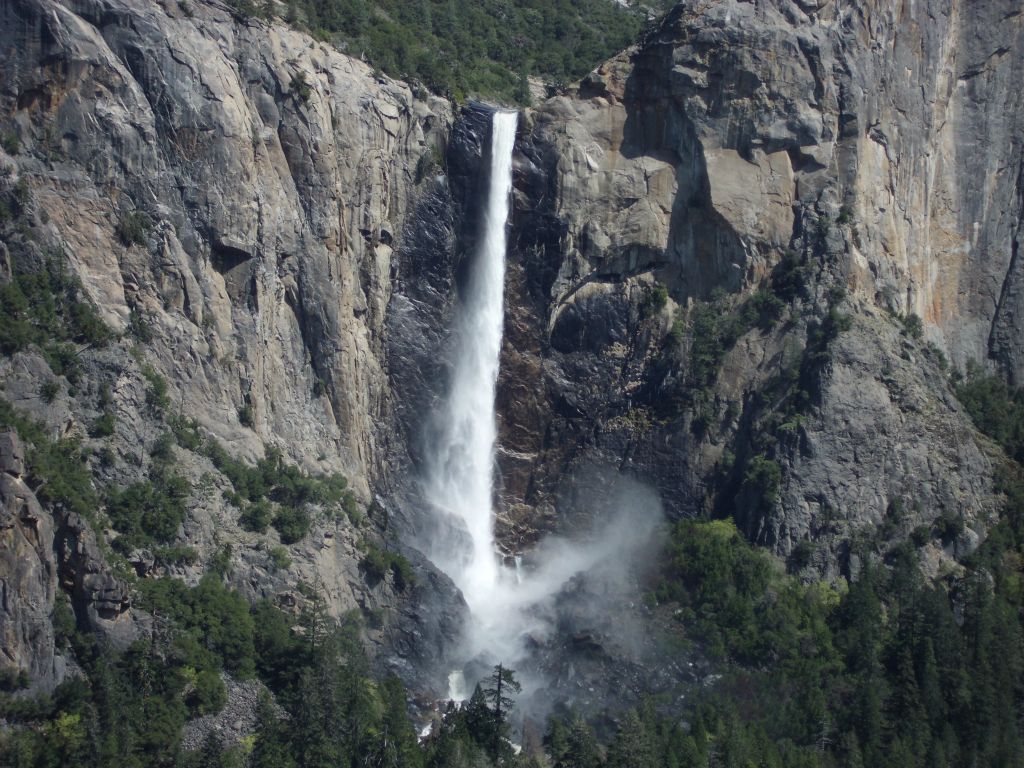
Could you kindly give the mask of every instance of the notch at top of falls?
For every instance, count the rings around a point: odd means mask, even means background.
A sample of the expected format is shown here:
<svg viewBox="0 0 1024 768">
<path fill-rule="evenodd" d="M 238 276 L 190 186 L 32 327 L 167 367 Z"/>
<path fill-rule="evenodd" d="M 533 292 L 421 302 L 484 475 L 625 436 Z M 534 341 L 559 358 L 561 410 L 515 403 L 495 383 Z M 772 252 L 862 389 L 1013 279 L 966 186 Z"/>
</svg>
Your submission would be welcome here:
<svg viewBox="0 0 1024 768">
<path fill-rule="evenodd" d="M 439 541 L 432 548 L 434 562 L 459 586 L 476 621 L 485 621 L 489 610 L 496 607 L 496 589 L 502 575 L 495 548 L 493 513 L 493 481 L 496 437 L 495 396 L 503 329 L 505 260 L 512 179 L 512 160 L 518 113 L 497 111 L 492 116 L 487 196 L 478 249 L 474 256 L 453 333 L 457 344 L 448 392 L 425 478 L 425 492 L 432 506 L 453 518 L 445 528 L 462 529 L 466 534 L 459 542 Z"/>
</svg>

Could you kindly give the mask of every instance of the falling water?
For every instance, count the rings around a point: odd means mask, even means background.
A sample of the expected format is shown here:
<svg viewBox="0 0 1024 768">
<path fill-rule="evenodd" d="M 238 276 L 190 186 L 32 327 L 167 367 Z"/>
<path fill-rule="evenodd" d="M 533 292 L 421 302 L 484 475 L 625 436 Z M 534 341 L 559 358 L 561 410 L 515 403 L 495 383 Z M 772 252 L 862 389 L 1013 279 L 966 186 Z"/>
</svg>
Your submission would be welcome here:
<svg viewBox="0 0 1024 768">
<path fill-rule="evenodd" d="M 508 568 L 498 554 L 494 534 L 493 484 L 496 436 L 495 396 L 503 329 L 504 276 L 512 178 L 512 159 L 518 114 L 499 111 L 493 115 L 487 195 L 479 249 L 472 262 L 453 331 L 456 351 L 447 399 L 431 423 L 431 449 L 424 477 L 424 492 L 432 508 L 438 512 L 431 541 L 426 542 L 432 561 L 449 575 L 462 592 L 469 609 L 469 624 L 464 629 L 464 643 L 448 677 L 448 699 L 464 701 L 483 672 L 499 662 L 517 670 L 525 698 L 545 685 L 542 672 L 527 678 L 532 650 L 555 630 L 554 598 L 576 574 L 607 570 L 607 563 L 628 563 L 654 532 L 655 519 L 660 519 L 660 505 L 640 504 L 635 490 L 613 503 L 618 514 L 607 521 L 604 528 L 578 540 L 550 537 L 533 549 L 528 565 L 517 555 Z"/>
<path fill-rule="evenodd" d="M 487 623 L 489 613 L 497 608 L 494 593 L 503 577 L 495 549 L 492 500 L 496 431 L 494 401 L 503 328 L 503 300 L 507 226 L 512 179 L 512 155 L 518 115 L 513 112 L 495 112 L 492 121 L 489 182 L 480 247 L 471 269 L 456 327 L 458 351 L 433 460 L 427 471 L 426 492 L 432 504 L 456 518 L 469 535 L 465 545 L 454 549 L 442 547 L 435 552 L 435 562 L 448 573 L 462 591 L 475 621 Z"/>
</svg>

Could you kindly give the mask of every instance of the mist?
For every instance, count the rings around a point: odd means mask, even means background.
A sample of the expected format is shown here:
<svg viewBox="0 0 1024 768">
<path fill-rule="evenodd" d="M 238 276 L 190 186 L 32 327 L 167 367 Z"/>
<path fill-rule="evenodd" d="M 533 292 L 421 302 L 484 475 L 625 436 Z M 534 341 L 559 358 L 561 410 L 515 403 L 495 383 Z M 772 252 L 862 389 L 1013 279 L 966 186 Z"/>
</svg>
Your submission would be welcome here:
<svg viewBox="0 0 1024 768">
<path fill-rule="evenodd" d="M 432 513 L 431 524 L 422 529 L 419 545 L 460 590 L 469 609 L 467 625 L 462 628 L 463 642 L 440 678 L 448 680 L 447 698 L 461 701 L 499 663 L 516 670 L 523 688 L 521 702 L 535 701 L 566 677 L 559 660 L 563 637 L 585 623 L 594 626 L 593 632 L 629 650 L 630 621 L 616 619 L 616 627 L 604 627 L 608 601 L 639 597 L 632 576 L 636 564 L 649 555 L 662 513 L 657 495 L 634 480 L 619 476 L 614 468 L 582 470 L 573 499 L 561 503 L 560 518 L 589 521 L 514 557 L 514 567 L 501 557 L 494 533 L 497 423 L 495 400 L 504 322 L 504 277 L 518 114 L 498 110 L 492 115 L 487 193 L 479 243 L 453 325 L 453 360 L 448 390 L 441 406 L 425 420 L 428 451 L 421 481 L 423 497 Z"/>
<path fill-rule="evenodd" d="M 564 700 L 574 665 L 573 638 L 586 635 L 590 642 L 621 659 L 639 658 L 644 644 L 643 633 L 629 610 L 612 610 L 612 606 L 639 605 L 642 590 L 640 578 L 647 565 L 657 556 L 664 519 L 661 503 L 656 493 L 646 485 L 608 469 L 594 490 L 574 499 L 575 508 L 567 517 L 590 520 L 573 531 L 547 537 L 530 551 L 522 553 L 518 568 L 498 564 L 499 576 L 483 603 L 471 607 L 470 622 L 464 629 L 464 642 L 453 659 L 448 697 L 458 700 L 468 696 L 477 682 L 487 676 L 498 662 L 514 670 L 523 688 L 520 698 L 520 713 L 543 718 L 556 700 Z"/>
</svg>

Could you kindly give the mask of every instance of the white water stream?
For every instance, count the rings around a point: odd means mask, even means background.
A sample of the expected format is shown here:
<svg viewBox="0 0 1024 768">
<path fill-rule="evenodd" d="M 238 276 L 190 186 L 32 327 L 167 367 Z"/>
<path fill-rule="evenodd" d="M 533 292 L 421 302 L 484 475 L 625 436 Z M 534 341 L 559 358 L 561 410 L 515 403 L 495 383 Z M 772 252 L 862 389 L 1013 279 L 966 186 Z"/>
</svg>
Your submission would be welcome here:
<svg viewBox="0 0 1024 768">
<path fill-rule="evenodd" d="M 524 696 L 540 682 L 523 679 L 528 643 L 542 642 L 553 629 L 550 601 L 578 572 L 608 571 L 608 564 L 625 563 L 652 532 L 656 515 L 638 509 L 638 492 L 616 502 L 616 508 L 623 512 L 586 540 L 546 539 L 531 554 L 531 565 L 524 565 L 517 555 L 509 566 L 502 564 L 495 542 L 493 497 L 496 436 L 495 396 L 503 331 L 505 262 L 512 181 L 512 159 L 518 114 L 498 111 L 493 115 L 487 195 L 479 248 L 472 263 L 454 328 L 456 350 L 446 402 L 436 417 L 423 485 L 428 502 L 439 513 L 433 541 L 428 543 L 433 562 L 450 576 L 466 600 L 471 617 L 463 632 L 465 644 L 448 677 L 448 699 L 463 700 L 471 693 L 477 677 L 499 662 L 520 672 Z"/>
<path fill-rule="evenodd" d="M 463 594 L 477 626 L 470 628 L 468 652 L 473 655 L 487 649 L 482 638 L 507 607 L 500 584 L 507 576 L 499 563 L 495 546 L 492 502 L 496 431 L 494 402 L 503 329 L 505 260 L 510 196 L 512 188 L 512 157 L 518 113 L 498 111 L 492 117 L 489 180 L 480 248 L 472 265 L 455 330 L 458 345 L 449 392 L 432 461 L 428 469 L 425 486 L 430 503 L 458 519 L 469 535 L 467 547 L 437 549 L 436 563 L 452 578 Z"/>
</svg>

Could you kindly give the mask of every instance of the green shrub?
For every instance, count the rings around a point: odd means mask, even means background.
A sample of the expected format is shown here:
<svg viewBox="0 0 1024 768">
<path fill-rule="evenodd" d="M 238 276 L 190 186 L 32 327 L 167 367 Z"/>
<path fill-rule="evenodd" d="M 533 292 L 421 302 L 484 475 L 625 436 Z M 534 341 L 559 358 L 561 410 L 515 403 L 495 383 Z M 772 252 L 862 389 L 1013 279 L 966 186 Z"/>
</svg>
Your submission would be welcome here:
<svg viewBox="0 0 1024 768">
<path fill-rule="evenodd" d="M 684 617 L 692 617 L 696 634 L 704 640 L 715 655 L 734 654 L 745 660 L 754 660 L 759 652 L 756 641 L 759 603 L 764 600 L 772 572 L 767 556 L 751 548 L 742 538 L 730 520 L 708 522 L 681 521 L 673 529 L 663 565 L 664 580 L 656 593 L 660 601 L 678 601 L 685 607 Z"/>
<path fill-rule="evenodd" d="M 742 327 L 747 328 L 757 326 L 765 330 L 770 330 L 782 314 L 786 304 L 775 294 L 763 288 L 755 292 L 743 306 L 741 312 Z"/>
<path fill-rule="evenodd" d="M 161 468 L 166 468 L 174 461 L 174 437 L 170 431 L 164 431 L 158 436 L 150 450 L 150 455 L 156 465 Z"/>
<path fill-rule="evenodd" d="M 222 577 L 226 576 L 231 570 L 233 555 L 233 549 L 232 544 L 228 543 L 221 546 L 210 560 L 209 569 L 209 573 Z"/>
<path fill-rule="evenodd" d="M 199 431 L 199 426 L 197 422 L 193 420 L 185 418 L 179 415 L 175 415 L 168 418 L 168 425 L 174 438 L 178 445 L 184 449 L 194 452 L 198 452 L 202 449 L 204 442 L 202 436 Z"/>
<path fill-rule="evenodd" d="M 341 507 L 351 524 L 358 527 L 362 524 L 365 518 L 359 507 L 358 503 L 354 494 L 347 490 L 344 494 Z"/>
<path fill-rule="evenodd" d="M 185 546 L 170 546 L 168 547 L 157 547 L 153 549 L 154 558 L 159 565 L 168 566 L 184 565 L 189 566 L 195 565 L 199 559 L 198 553 L 193 547 Z"/>
<path fill-rule="evenodd" d="M 305 71 L 299 70 L 291 76 L 289 87 L 290 92 L 300 101 L 304 103 L 308 102 L 313 90 L 307 80 Z"/>
<path fill-rule="evenodd" d="M 749 495 L 754 501 L 756 508 L 764 512 L 774 509 L 778 502 L 782 473 L 779 464 L 774 460 L 764 456 L 756 456 L 751 459 L 746 468 L 741 489 L 741 493 Z"/>
<path fill-rule="evenodd" d="M 145 245 L 149 231 L 151 227 L 151 223 L 147 215 L 140 211 L 131 211 L 121 215 L 115 230 L 118 237 L 125 247 L 129 247 L 133 245 Z"/>
<path fill-rule="evenodd" d="M 56 648 L 63 650 L 70 648 L 73 639 L 77 631 L 77 622 L 68 597 L 62 590 L 57 590 L 51 622 L 54 630 L 55 644 Z"/>
<path fill-rule="evenodd" d="M 923 334 L 923 323 L 921 319 L 918 315 L 911 313 L 901 318 L 901 322 L 904 332 L 912 338 L 918 340 L 922 338 Z"/>
<path fill-rule="evenodd" d="M 156 483 L 149 481 L 136 483 L 124 489 L 113 489 L 108 493 L 107 511 L 111 524 L 120 535 L 115 541 L 115 545 L 121 552 L 127 552 L 137 547 L 169 542 L 174 539 L 186 515 L 185 503 L 190 492 L 190 486 L 184 478 L 174 475 L 158 478 Z"/>
<path fill-rule="evenodd" d="M 956 394 L 978 428 L 998 442 L 1008 455 L 1019 461 L 1024 461 L 1024 390 L 1012 388 L 999 377 L 986 374 L 975 362 L 968 365 L 966 378 L 956 387 Z"/>
<path fill-rule="evenodd" d="M 75 345 L 102 346 L 112 338 L 110 330 L 100 319 L 93 305 L 84 299 L 80 283 L 70 272 L 63 253 L 48 257 L 41 271 L 25 272 L 15 260 L 13 280 L 0 286 L 0 352 L 10 355 L 34 345 L 41 349 L 56 374 L 67 375 L 71 381 L 79 365 Z"/>
<path fill-rule="evenodd" d="M 265 533 L 275 516 L 274 509 L 271 503 L 264 498 L 256 502 L 249 503 L 240 517 L 240 524 L 247 531 L 259 533 Z M 237 504 L 246 504 L 239 496 Z"/>
<path fill-rule="evenodd" d="M 28 687 L 30 681 L 28 671 L 24 669 L 15 669 L 9 668 L 0 669 L 0 691 L 5 692 L 12 692 L 22 690 Z"/>
<path fill-rule="evenodd" d="M 112 436 L 114 433 L 116 420 L 114 413 L 110 410 L 104 410 L 98 418 L 94 421 L 89 430 L 90 436 L 94 438 L 103 438 Z"/>
<path fill-rule="evenodd" d="M 137 341 L 144 344 L 153 341 L 153 333 L 149 323 L 143 315 L 134 307 L 131 311 L 129 319 L 128 334 Z"/>
<path fill-rule="evenodd" d="M 167 382 L 151 365 L 147 364 L 142 367 L 142 374 L 148 384 L 146 392 L 146 403 L 156 414 L 161 415 L 169 409 L 170 405 Z"/>
<path fill-rule="evenodd" d="M 805 539 L 798 542 L 790 554 L 790 564 L 794 570 L 800 570 L 806 567 L 810 564 L 814 551 L 814 544 L 809 540 Z"/>
<path fill-rule="evenodd" d="M 928 525 L 920 525 L 911 530 L 910 539 L 915 548 L 920 548 L 929 543 L 932 539 L 932 527 Z"/>
<path fill-rule="evenodd" d="M 365 553 L 360 562 L 360 566 L 370 582 L 378 582 L 383 579 L 388 571 L 392 572 L 396 589 L 401 592 L 415 583 L 415 576 L 410 562 L 400 553 L 384 550 L 369 542 L 364 542 Z"/>
<path fill-rule="evenodd" d="M 941 516 L 935 521 L 934 528 L 935 535 L 945 544 L 949 544 L 964 532 L 965 528 L 964 520 L 959 514 L 948 512 Z"/>
<path fill-rule="evenodd" d="M 289 568 L 292 562 L 288 552 L 284 547 L 277 546 L 270 549 L 269 554 L 272 566 L 274 570 L 283 570 Z"/>
<path fill-rule="evenodd" d="M 239 410 L 238 414 L 239 422 L 244 426 L 252 428 L 255 423 L 255 411 L 251 404 L 246 404 Z"/>
<path fill-rule="evenodd" d="M 207 574 L 194 589 L 175 579 L 147 579 L 139 581 L 140 607 L 171 619 L 180 627 L 185 642 L 179 644 L 186 663 L 198 669 L 215 669 L 220 666 L 239 678 L 251 677 L 255 671 L 254 626 L 248 603 L 240 595 L 226 588 L 218 578 Z"/>
<path fill-rule="evenodd" d="M 295 507 L 281 506 L 273 517 L 272 524 L 279 534 L 283 544 L 293 544 L 301 540 L 310 532 L 311 520 L 309 513 L 303 507 Z"/>
<path fill-rule="evenodd" d="M 667 341 L 672 348 L 677 348 L 682 344 L 686 336 L 686 324 L 682 317 L 676 317 L 673 322 L 667 337 Z"/>
<path fill-rule="evenodd" d="M 461 103 L 468 94 L 506 102 L 526 103 L 529 98 L 528 77 L 533 74 L 553 83 L 567 83 L 585 76 L 602 61 L 633 43 L 646 20 L 642 11 L 601 0 L 558 0 L 543 3 L 499 2 L 484 4 L 470 0 L 419 3 L 406 0 L 339 0 L 330 3 L 296 0 L 288 4 L 286 17 L 292 24 L 300 21 L 317 37 L 341 42 L 351 51 L 361 53 L 380 72 L 420 83 Z M 244 15 L 260 12 L 251 0 L 232 0 L 237 12 Z"/>
<path fill-rule="evenodd" d="M 42 400 L 48 404 L 50 404 L 55 400 L 61 389 L 59 382 L 55 379 L 49 379 L 42 384 L 40 388 L 40 396 Z"/>
<path fill-rule="evenodd" d="M 669 294 L 666 286 L 662 284 L 658 283 L 646 290 L 641 306 L 641 316 L 645 318 L 653 317 L 662 312 L 667 305 Z"/>
<path fill-rule="evenodd" d="M 88 520 L 95 520 L 95 512 L 99 505 L 92 483 L 92 476 L 86 464 L 87 456 L 78 441 L 70 437 L 55 441 L 50 439 L 42 425 L 20 414 L 7 401 L 0 398 L 0 426 L 13 427 L 27 445 L 27 478 L 35 489 L 37 497 L 45 504 L 58 504 Z"/>
<path fill-rule="evenodd" d="M 186 698 L 186 702 L 192 712 L 199 716 L 216 713 L 222 710 L 227 701 L 227 695 L 226 688 L 218 672 L 212 669 L 204 669 L 197 672 L 193 686 Z"/>
<path fill-rule="evenodd" d="M 19 154 L 21 150 L 21 143 L 18 135 L 12 132 L 6 132 L 0 141 L 6 153 L 13 156 Z"/>
</svg>

